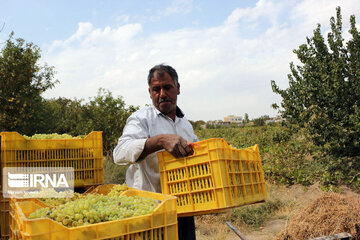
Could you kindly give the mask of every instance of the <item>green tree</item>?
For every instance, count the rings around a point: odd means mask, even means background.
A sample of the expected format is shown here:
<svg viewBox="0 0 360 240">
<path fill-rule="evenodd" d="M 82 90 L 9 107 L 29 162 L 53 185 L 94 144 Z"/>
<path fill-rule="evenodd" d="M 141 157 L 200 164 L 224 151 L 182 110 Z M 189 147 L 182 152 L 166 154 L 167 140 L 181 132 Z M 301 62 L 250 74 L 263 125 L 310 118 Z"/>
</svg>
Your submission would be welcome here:
<svg viewBox="0 0 360 240">
<path fill-rule="evenodd" d="M 82 135 L 86 135 L 93 131 L 103 131 L 103 145 L 106 156 L 111 158 L 113 149 L 116 145 L 119 137 L 122 135 L 122 131 L 130 114 L 137 110 L 138 108 L 131 105 L 127 108 L 122 97 L 114 98 L 110 91 L 100 88 L 96 97 L 89 98 L 89 102 L 85 103 L 83 99 L 78 100 L 76 99 L 72 100 L 65 98 L 51 99 L 46 101 L 48 112 L 50 112 L 48 120 L 49 127 L 52 132 L 61 133 L 67 133 L 74 136 Z"/>
<path fill-rule="evenodd" d="M 271 118 L 267 115 L 264 115 L 258 118 L 253 119 L 252 121 L 254 122 L 254 126 L 263 126 L 265 125 L 265 121 Z"/>
<path fill-rule="evenodd" d="M 139 108 L 131 105 L 127 107 L 122 97 L 114 98 L 111 92 L 107 90 L 100 88 L 98 92 L 98 95 L 91 99 L 90 102 L 84 105 L 82 120 L 83 132 L 99 131 L 103 131 L 103 142 L 104 150 L 108 158 L 112 156 L 112 151 L 117 143 L 118 139 L 121 135 L 127 119 L 132 113 Z"/>
<path fill-rule="evenodd" d="M 249 123 L 249 117 L 247 113 L 245 113 L 243 121 L 242 120 L 243 126 L 244 126 Z"/>
<path fill-rule="evenodd" d="M 194 130 L 197 129 L 201 129 L 203 124 L 204 125 L 206 124 L 205 121 L 201 120 L 195 121 L 195 122 L 191 120 L 188 121 L 191 123 L 191 124 Z"/>
<path fill-rule="evenodd" d="M 23 134 L 31 135 L 40 130 L 44 130 L 47 122 L 42 118 L 44 114 L 44 101 L 41 94 L 48 89 L 53 87 L 57 81 L 53 81 L 54 72 L 54 68 L 46 65 L 42 66 L 38 63 L 41 56 L 39 47 L 31 43 L 26 43 L 23 39 L 19 38 L 15 40 L 13 38 L 14 33 L 11 33 L 4 47 L 0 53 L 0 131 L 17 131 Z"/>
<path fill-rule="evenodd" d="M 78 100 L 76 99 L 72 100 L 65 98 L 61 97 L 57 99 L 51 99 L 46 101 L 47 107 L 47 112 L 49 112 L 47 120 L 49 128 L 52 132 L 61 134 L 66 133 L 70 134 L 74 136 L 87 134 L 89 133 L 85 132 L 82 126 L 84 123 L 83 115 L 84 108 L 82 103 L 83 101 L 82 99 Z"/>
<path fill-rule="evenodd" d="M 340 6 L 336 10 L 336 19 L 332 16 L 330 20 L 331 30 L 327 36 L 327 45 L 322 35 L 319 23 L 312 38 L 307 38 L 307 43 L 302 45 L 294 52 L 303 65 L 296 66 L 292 63 L 290 63 L 291 74 L 288 75 L 289 85 L 288 89 L 282 90 L 276 85 L 275 81 L 271 81 L 273 91 L 282 97 L 280 114 L 284 117 L 291 123 L 295 123 L 308 129 L 315 143 L 320 146 L 324 146 L 326 150 L 335 155 L 346 156 L 351 156 L 360 155 L 360 39 L 360 35 L 357 29 L 354 14 L 350 18 L 350 28 L 349 32 L 351 36 L 350 40 L 345 44 L 342 35 L 342 20 Z M 272 107 L 279 108 L 275 103 Z"/>
</svg>

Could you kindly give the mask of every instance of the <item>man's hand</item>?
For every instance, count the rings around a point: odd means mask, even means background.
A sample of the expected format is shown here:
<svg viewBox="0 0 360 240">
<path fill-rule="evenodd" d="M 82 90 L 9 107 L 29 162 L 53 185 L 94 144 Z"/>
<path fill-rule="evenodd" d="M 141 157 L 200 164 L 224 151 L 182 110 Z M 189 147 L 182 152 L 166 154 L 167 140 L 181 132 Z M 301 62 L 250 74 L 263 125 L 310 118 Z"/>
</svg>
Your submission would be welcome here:
<svg viewBox="0 0 360 240">
<path fill-rule="evenodd" d="M 164 149 L 169 152 L 175 157 L 178 158 L 188 156 L 193 154 L 193 150 L 190 144 L 188 144 L 186 140 L 180 136 L 175 134 L 162 134 L 147 139 L 145 145 L 144 149 L 140 156 L 139 156 L 138 160 L 142 160 L 143 159 L 148 155 L 162 149 Z"/>
<path fill-rule="evenodd" d="M 179 158 L 188 156 L 193 154 L 193 150 L 191 146 L 189 145 L 185 139 L 178 135 L 174 134 L 165 134 L 167 135 L 162 135 L 160 142 L 164 149 L 173 155 L 174 157 Z"/>
</svg>

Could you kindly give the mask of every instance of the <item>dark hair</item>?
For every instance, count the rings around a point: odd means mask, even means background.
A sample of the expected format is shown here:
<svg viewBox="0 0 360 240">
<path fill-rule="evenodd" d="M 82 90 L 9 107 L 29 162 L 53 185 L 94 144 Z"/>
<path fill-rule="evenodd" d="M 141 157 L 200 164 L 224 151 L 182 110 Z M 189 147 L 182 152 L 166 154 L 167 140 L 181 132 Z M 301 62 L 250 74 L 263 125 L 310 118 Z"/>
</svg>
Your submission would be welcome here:
<svg viewBox="0 0 360 240">
<path fill-rule="evenodd" d="M 160 64 L 158 64 L 149 70 L 148 79 L 148 84 L 150 87 L 151 80 L 154 76 L 155 71 L 157 71 L 158 74 L 160 74 L 160 76 L 165 72 L 169 74 L 174 81 L 176 85 L 177 83 L 178 85 L 178 76 L 176 70 L 172 67 L 168 65 Z"/>
</svg>

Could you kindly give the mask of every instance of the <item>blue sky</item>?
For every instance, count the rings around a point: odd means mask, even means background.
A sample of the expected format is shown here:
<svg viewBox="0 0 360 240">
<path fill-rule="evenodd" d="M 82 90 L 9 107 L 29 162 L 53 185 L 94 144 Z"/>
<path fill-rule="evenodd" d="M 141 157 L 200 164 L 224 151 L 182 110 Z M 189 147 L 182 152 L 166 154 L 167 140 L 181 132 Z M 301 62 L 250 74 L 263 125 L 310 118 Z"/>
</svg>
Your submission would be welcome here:
<svg viewBox="0 0 360 240">
<path fill-rule="evenodd" d="M 29 1 L 6 0 L 1 2 L 0 21 L 6 25 L 0 34 L 0 42 L 4 42 L 13 30 L 16 38 L 22 38 L 39 46 L 42 51 L 42 62 L 54 66 L 57 72 L 56 77 L 60 82 L 56 87 L 44 93 L 45 98 L 61 97 L 88 99 L 95 96 L 100 87 L 111 91 L 114 96 L 122 96 L 127 104 L 142 106 L 151 103 L 148 93 L 146 81 L 147 72 L 154 65 L 160 63 L 170 64 L 178 71 L 181 88 L 178 104 L 184 111 L 189 120 L 218 120 L 230 114 L 243 116 L 247 112 L 252 119 L 264 115 L 276 116 L 277 112 L 269 106 L 275 102 L 279 103 L 280 98 L 271 91 L 270 80 L 274 80 L 283 88 L 287 87 L 290 61 L 298 62 L 292 51 L 305 42 L 306 36 L 310 36 L 319 22 L 325 35 L 329 29 L 329 18 L 335 15 L 335 8 L 341 5 L 344 28 L 344 37 L 348 39 L 349 16 L 354 13 L 360 23 L 360 0 L 269 0 L 207 1 L 203 0 L 143 1 L 138 0 L 106 1 L 84 0 L 72 1 L 37 0 Z"/>
</svg>

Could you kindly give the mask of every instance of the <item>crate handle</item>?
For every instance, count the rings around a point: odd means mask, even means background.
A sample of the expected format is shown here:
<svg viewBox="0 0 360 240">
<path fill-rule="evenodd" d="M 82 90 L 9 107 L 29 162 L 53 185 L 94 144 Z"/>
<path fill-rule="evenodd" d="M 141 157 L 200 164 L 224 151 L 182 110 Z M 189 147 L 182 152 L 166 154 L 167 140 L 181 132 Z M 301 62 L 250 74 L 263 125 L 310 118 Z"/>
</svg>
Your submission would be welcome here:
<svg viewBox="0 0 360 240">
<path fill-rule="evenodd" d="M 187 144 L 192 148 L 194 152 L 193 155 L 197 155 L 197 149 L 202 147 L 203 149 L 204 147 L 201 146 L 201 144 L 197 142 L 191 142 Z"/>
</svg>

